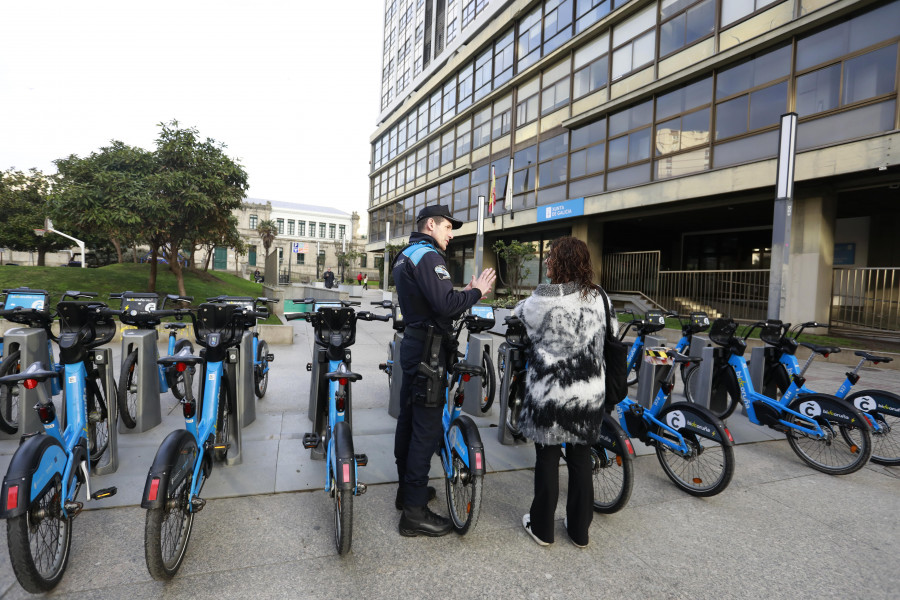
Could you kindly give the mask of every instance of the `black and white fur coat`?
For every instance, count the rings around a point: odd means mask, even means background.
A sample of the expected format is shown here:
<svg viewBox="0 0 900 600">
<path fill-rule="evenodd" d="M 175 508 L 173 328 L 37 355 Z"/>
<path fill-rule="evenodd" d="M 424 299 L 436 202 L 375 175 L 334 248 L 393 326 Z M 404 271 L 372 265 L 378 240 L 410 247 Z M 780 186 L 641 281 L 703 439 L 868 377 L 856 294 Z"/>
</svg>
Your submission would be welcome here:
<svg viewBox="0 0 900 600">
<path fill-rule="evenodd" d="M 519 423 L 522 434 L 538 443 L 546 445 L 566 443 L 591 444 L 597 442 L 604 412 L 606 370 L 603 355 L 603 348 L 606 332 L 606 308 L 603 296 L 590 294 L 584 299 L 575 283 L 560 284 L 540 284 L 529 298 L 519 303 L 512 312 L 524 322 L 532 347 L 526 379 L 525 395 Z M 617 320 L 613 318 L 610 322 L 615 329 Z"/>
</svg>

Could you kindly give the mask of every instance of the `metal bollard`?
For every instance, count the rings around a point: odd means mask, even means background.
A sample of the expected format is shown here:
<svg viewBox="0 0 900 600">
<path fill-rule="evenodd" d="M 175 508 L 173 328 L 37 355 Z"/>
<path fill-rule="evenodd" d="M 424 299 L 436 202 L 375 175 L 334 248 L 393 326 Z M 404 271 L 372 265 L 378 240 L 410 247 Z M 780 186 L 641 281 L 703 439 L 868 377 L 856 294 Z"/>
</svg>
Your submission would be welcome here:
<svg viewBox="0 0 900 600">
<path fill-rule="evenodd" d="M 235 413 L 228 421 L 228 439 L 230 443 L 230 447 L 227 452 L 225 464 L 229 466 L 237 465 L 242 463 L 242 445 L 241 436 L 243 416 L 240 381 L 238 377 L 238 373 L 241 354 L 241 349 L 232 347 L 228 349 L 225 367 L 227 377 L 222 381 L 222 385 L 233 385 L 232 395 L 235 399 Z"/>
<path fill-rule="evenodd" d="M 96 475 L 106 475 L 117 471 L 119 462 L 117 448 L 117 429 L 115 425 L 118 421 L 118 404 L 115 398 L 116 388 L 112 362 L 112 350 L 108 348 L 91 349 L 91 359 L 97 367 L 100 377 L 100 384 L 103 389 L 107 404 L 108 432 L 109 436 L 108 447 L 104 455 L 107 459 L 103 462 L 92 466 L 92 472 Z"/>
<path fill-rule="evenodd" d="M 158 352 L 157 347 L 158 335 L 156 330 L 129 329 L 122 332 L 122 349 L 119 376 L 120 380 L 127 376 L 123 371 L 124 362 L 132 350 L 137 350 L 137 363 L 135 367 L 137 374 L 136 423 L 133 429 L 126 428 L 123 423 L 118 423 L 118 432 L 126 434 L 131 433 L 141 433 L 151 429 L 161 423 L 159 368 L 157 362 Z M 116 394 L 117 390 L 113 389 L 112 394 Z"/>
<path fill-rule="evenodd" d="M 637 358 L 643 361 L 641 365 L 638 378 L 637 401 L 642 407 L 649 408 L 660 387 L 661 379 L 664 378 L 668 371 L 672 367 L 663 365 L 654 365 L 644 360 L 643 355 Z M 664 338 L 646 335 L 645 338 L 644 349 L 659 347 L 665 347 L 666 341 Z"/>
<path fill-rule="evenodd" d="M 42 329 L 34 328 L 14 328 L 6 332 L 4 336 L 4 354 L 8 356 L 18 350 L 20 354 L 19 362 L 23 370 L 33 363 L 39 361 L 47 368 L 54 367 L 50 363 L 46 332 Z M 9 390 L 10 402 L 18 402 L 18 410 L 19 430 L 14 434 L 0 433 L 0 439 L 18 439 L 25 434 L 45 431 L 36 412 L 33 408 L 38 401 L 39 397 L 37 389 L 27 390 L 21 384 Z M 48 380 L 39 384 L 44 386 L 48 397 L 51 395 L 51 384 Z M 17 400 L 13 395 L 18 394 Z"/>
<path fill-rule="evenodd" d="M 256 420 L 256 398 L 254 388 L 253 332 L 245 332 L 240 344 L 239 361 L 237 372 L 236 395 L 237 409 L 242 429 Z"/>
<path fill-rule="evenodd" d="M 499 396 L 498 401 L 499 410 L 498 433 L 498 440 L 501 445 L 519 445 L 529 443 L 525 440 L 518 440 L 510 433 L 506 424 L 508 408 L 508 402 L 510 382 L 510 377 L 504 375 L 501 379 L 498 391 Z M 502 359 L 507 366 L 507 373 L 510 368 L 510 353 L 512 349 L 507 345 L 503 351 L 503 355 Z"/>
<path fill-rule="evenodd" d="M 395 331 L 393 342 L 394 342 L 392 359 L 393 361 L 390 387 L 389 390 L 389 398 L 388 411 L 389 415 L 395 419 L 399 417 L 402 404 L 401 397 L 401 390 L 403 374 L 402 367 L 400 360 L 400 349 L 404 335 L 403 331 Z"/>
<path fill-rule="evenodd" d="M 478 416 L 488 416 L 493 413 L 493 408 L 487 413 L 481 413 L 482 376 L 477 376 L 464 383 L 464 399 L 462 410 L 470 414 Z M 482 357 L 485 347 L 490 354 L 491 352 L 493 336 L 486 333 L 470 333 L 468 337 L 467 354 L 463 359 L 466 364 L 479 366 L 483 364 Z"/>
</svg>

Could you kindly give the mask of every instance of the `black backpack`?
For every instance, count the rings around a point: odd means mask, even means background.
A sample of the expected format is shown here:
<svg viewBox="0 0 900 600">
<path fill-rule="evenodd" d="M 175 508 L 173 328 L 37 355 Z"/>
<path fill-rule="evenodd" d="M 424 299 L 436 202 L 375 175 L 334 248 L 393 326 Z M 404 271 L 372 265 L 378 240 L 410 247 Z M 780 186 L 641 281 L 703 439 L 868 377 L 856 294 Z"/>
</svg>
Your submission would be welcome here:
<svg viewBox="0 0 900 600">
<path fill-rule="evenodd" d="M 605 291 L 599 286 L 595 286 L 603 297 L 605 302 L 606 320 L 607 325 L 603 351 L 606 368 L 605 381 L 605 408 L 608 413 L 612 412 L 615 405 L 626 397 L 628 389 L 627 380 L 627 357 L 629 349 L 629 345 L 617 339 L 612 333 L 611 316 L 614 312 L 611 302 Z"/>
</svg>

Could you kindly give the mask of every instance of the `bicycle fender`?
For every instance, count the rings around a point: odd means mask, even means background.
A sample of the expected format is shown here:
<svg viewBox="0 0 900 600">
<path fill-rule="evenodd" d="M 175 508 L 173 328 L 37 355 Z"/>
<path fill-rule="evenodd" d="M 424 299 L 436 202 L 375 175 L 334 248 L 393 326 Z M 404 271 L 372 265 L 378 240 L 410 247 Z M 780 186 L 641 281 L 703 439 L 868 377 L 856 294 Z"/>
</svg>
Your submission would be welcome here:
<svg viewBox="0 0 900 600">
<path fill-rule="evenodd" d="M 469 416 L 461 415 L 452 423 L 458 427 L 451 429 L 448 439 L 450 445 L 457 453 L 473 474 L 483 474 L 485 465 L 483 444 L 477 427 Z M 460 430 L 464 431 L 465 437 L 456 433 Z"/>
<path fill-rule="evenodd" d="M 602 447 L 627 460 L 633 460 L 634 451 L 630 441 L 627 435 L 620 425 L 608 414 L 604 414 L 599 435 L 598 436 L 597 444 Z M 620 439 L 624 441 L 624 447 L 619 443 Z"/>
<path fill-rule="evenodd" d="M 186 438 L 193 442 L 193 436 L 188 430 L 174 430 L 163 440 L 150 467 L 142 496 L 141 507 L 146 509 L 163 508 L 167 495 L 168 479 L 165 475 L 169 473 L 176 463 L 182 445 Z M 152 482 L 155 478 L 159 480 L 156 492 L 156 499 L 152 501 L 148 500 L 150 494 Z"/>
<path fill-rule="evenodd" d="M 356 484 L 356 478 L 355 459 L 352 433 L 349 424 L 344 421 L 339 421 L 334 428 L 334 436 L 335 484 L 338 489 L 353 490 Z"/>
<path fill-rule="evenodd" d="M 874 390 L 870 389 L 853 393 L 845 399 L 862 412 L 871 413 L 876 412 L 896 416 L 900 416 L 900 396 L 891 392 L 880 390 Z"/>
<path fill-rule="evenodd" d="M 871 425 L 851 403 L 838 397 L 816 393 L 814 394 L 803 394 L 794 399 L 788 406 L 788 408 L 817 421 L 827 421 L 841 425 L 862 426 L 872 429 Z"/>
<path fill-rule="evenodd" d="M 688 402 L 680 402 L 669 405 L 665 410 L 666 425 L 678 431 L 688 431 L 700 437 L 717 441 L 726 446 L 734 446 L 733 439 L 724 438 L 718 433 L 725 430 L 725 425 L 719 418 L 703 407 Z"/>
<path fill-rule="evenodd" d="M 0 493 L 0 518 L 11 518 L 24 514 L 32 501 L 46 490 L 58 477 L 62 478 L 66 467 L 67 457 L 64 449 L 57 439 L 45 434 L 39 434 L 25 439 L 14 454 L 8 468 Z M 8 508 L 10 488 L 17 486 L 17 502 L 15 507 Z"/>
</svg>

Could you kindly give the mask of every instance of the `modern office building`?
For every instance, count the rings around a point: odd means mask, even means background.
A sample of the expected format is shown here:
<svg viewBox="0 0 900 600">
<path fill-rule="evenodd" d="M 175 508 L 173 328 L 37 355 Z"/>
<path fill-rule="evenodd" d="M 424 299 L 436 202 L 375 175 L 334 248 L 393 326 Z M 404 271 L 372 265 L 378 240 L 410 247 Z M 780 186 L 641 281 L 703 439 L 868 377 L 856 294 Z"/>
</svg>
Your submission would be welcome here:
<svg viewBox="0 0 900 600">
<path fill-rule="evenodd" d="M 639 292 L 670 310 L 702 309 L 744 318 L 766 317 L 780 116 L 791 111 L 799 115 L 794 189 L 781 317 L 787 321 L 830 320 L 833 326 L 900 332 L 900 247 L 894 237 L 900 223 L 900 136 L 898 132 L 898 43 L 900 39 L 900 0 L 387 0 L 385 14 L 383 83 L 379 122 L 371 138 L 372 152 L 368 250 L 403 243 L 419 210 L 428 204 L 445 203 L 465 223 L 447 250 L 458 283 L 472 272 L 478 196 L 489 197 L 494 173 L 497 204 L 485 223 L 485 265 L 496 264 L 491 248 L 498 239 L 536 242 L 530 282 L 542 279 L 542 257 L 551 239 L 570 234 L 588 242 L 602 283 L 610 290 Z M 506 194 L 508 176 L 512 177 L 512 196 Z"/>
</svg>

